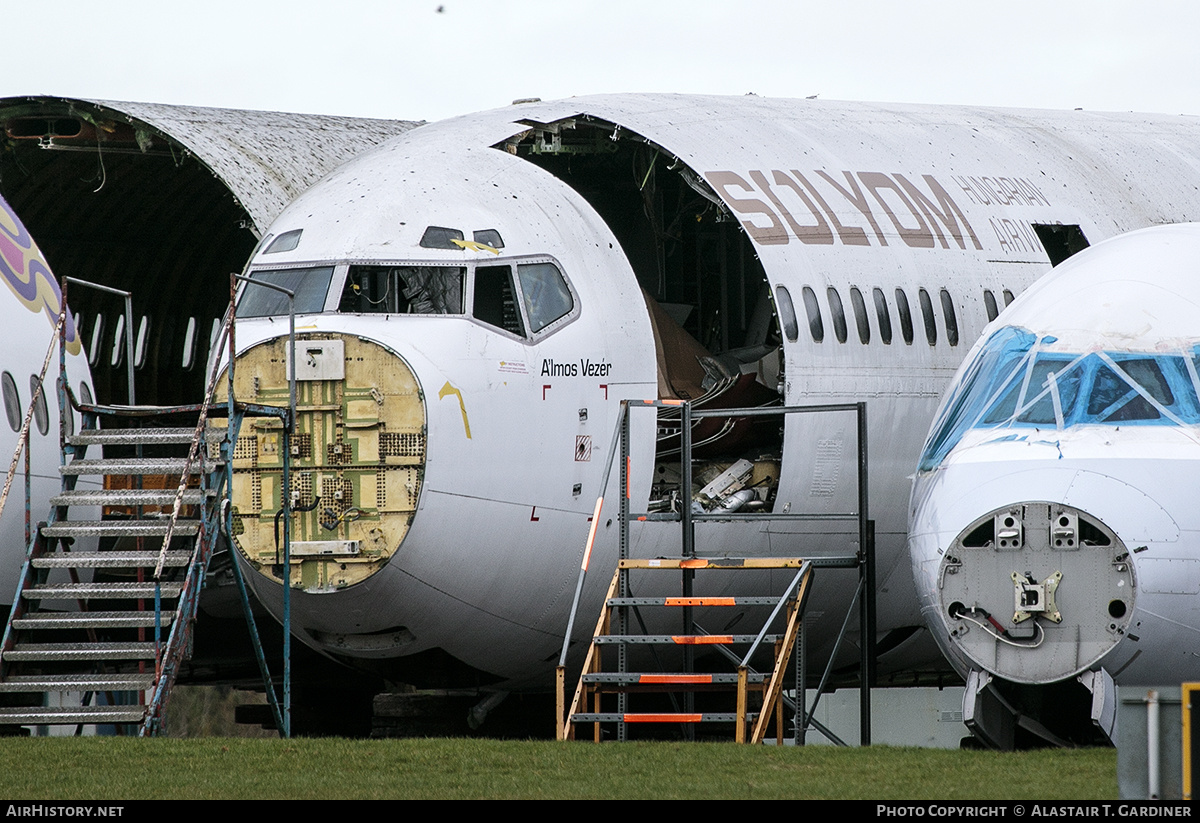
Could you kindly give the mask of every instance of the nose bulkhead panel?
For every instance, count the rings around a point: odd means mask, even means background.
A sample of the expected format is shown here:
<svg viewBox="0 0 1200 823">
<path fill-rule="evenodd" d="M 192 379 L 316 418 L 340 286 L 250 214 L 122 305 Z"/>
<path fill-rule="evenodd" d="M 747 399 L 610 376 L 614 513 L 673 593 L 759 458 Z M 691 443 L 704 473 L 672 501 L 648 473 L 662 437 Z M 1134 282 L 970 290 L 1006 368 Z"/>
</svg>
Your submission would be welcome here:
<svg viewBox="0 0 1200 823">
<path fill-rule="evenodd" d="M 378 571 L 400 547 L 415 514 L 423 476 L 426 436 L 423 395 L 413 371 L 400 356 L 379 344 L 353 335 L 308 333 L 296 336 L 297 426 L 291 441 L 291 481 L 289 490 L 283 490 L 284 433 L 279 418 L 246 417 L 235 447 L 233 489 L 235 544 L 254 569 L 276 582 L 282 582 L 282 527 L 275 524 L 286 494 L 292 506 L 291 585 L 312 593 L 335 591 L 359 583 Z M 282 337 L 259 343 L 238 356 L 235 369 L 235 397 L 244 402 L 286 407 L 288 403 L 288 338 Z M 224 393 L 228 378 L 222 376 L 217 393 Z"/>
<path fill-rule="evenodd" d="M 942 617 L 950 633 L 950 642 L 982 669 L 1011 681 L 1024 683 L 1055 682 L 1079 673 L 1101 659 L 1124 637 L 1133 613 L 1136 585 L 1130 554 L 1116 533 L 1096 518 L 1070 506 L 1046 502 L 1026 502 L 991 511 L 964 529 L 945 553 L 939 568 L 938 587 Z"/>
</svg>

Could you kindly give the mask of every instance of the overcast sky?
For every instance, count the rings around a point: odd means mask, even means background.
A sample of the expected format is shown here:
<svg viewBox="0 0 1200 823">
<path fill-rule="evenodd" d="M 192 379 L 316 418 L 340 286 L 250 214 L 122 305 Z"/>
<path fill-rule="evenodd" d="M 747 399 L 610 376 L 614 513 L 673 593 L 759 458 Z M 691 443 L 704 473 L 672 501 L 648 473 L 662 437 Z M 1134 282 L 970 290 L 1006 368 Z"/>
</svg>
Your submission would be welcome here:
<svg viewBox="0 0 1200 823">
<path fill-rule="evenodd" d="M 1191 0 L 956 0 L 736 0 L 343 0 L 207 0 L 190 4 L 83 0 L 5 0 L 0 33 L 0 96 L 35 94 L 427 120 L 503 105 L 522 97 L 556 98 L 600 92 L 665 91 L 882 101 L 952 103 L 1200 114 L 1200 4 Z"/>
</svg>

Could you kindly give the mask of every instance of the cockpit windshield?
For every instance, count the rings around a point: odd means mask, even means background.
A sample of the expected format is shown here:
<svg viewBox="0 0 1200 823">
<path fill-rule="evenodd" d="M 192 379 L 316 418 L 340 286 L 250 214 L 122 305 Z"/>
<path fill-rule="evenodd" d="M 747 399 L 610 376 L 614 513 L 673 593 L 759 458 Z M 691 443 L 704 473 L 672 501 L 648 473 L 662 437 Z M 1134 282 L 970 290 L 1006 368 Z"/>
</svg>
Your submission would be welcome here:
<svg viewBox="0 0 1200 823">
<path fill-rule="evenodd" d="M 485 259 L 465 265 L 450 265 L 434 262 L 371 264 L 345 263 L 304 268 L 254 270 L 239 297 L 237 318 L 251 318 L 288 315 L 288 295 L 265 284 L 294 291 L 296 314 L 335 311 L 344 314 L 380 314 L 395 318 L 411 315 L 442 316 L 468 319 L 521 339 L 536 340 L 557 332 L 580 314 L 579 305 L 574 292 L 556 262 L 548 258 L 528 257 L 511 259 Z M 476 233 L 502 244 L 498 235 Z"/>
<path fill-rule="evenodd" d="M 255 271 L 250 274 L 251 280 L 274 284 L 295 293 L 295 313 L 300 314 L 321 312 L 324 308 L 326 297 L 334 270 L 333 266 Z M 289 299 L 285 293 L 250 282 L 246 284 L 239 298 L 236 316 L 242 318 L 288 315 Z"/>
<path fill-rule="evenodd" d="M 1058 340 L 1051 336 L 1038 337 L 1024 328 L 1006 327 L 992 334 L 961 377 L 925 445 L 919 467 L 921 471 L 935 469 L 970 428 L 1052 427 L 1059 430 L 1078 425 L 1144 425 L 1149 424 L 1200 425 L 1200 378 L 1196 375 L 1200 359 L 1200 344 L 1174 352 L 1094 351 L 1082 354 L 1066 353 L 1050 348 Z"/>
</svg>

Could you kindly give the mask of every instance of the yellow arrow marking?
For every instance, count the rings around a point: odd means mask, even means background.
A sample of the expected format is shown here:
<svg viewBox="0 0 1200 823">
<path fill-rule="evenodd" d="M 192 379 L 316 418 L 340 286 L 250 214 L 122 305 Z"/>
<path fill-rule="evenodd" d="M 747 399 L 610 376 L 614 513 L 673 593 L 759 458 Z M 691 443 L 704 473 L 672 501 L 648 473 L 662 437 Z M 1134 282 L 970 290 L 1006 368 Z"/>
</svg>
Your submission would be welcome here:
<svg viewBox="0 0 1200 823">
<path fill-rule="evenodd" d="M 457 396 L 462 414 L 465 432 L 467 439 L 471 439 L 470 429 L 466 410 L 461 391 L 453 387 L 448 380 L 439 392 L 439 399 L 443 399 L 449 395 L 453 395 Z"/>
<path fill-rule="evenodd" d="M 451 242 L 463 249 L 469 249 L 475 251 L 485 251 L 490 252 L 496 255 L 500 253 L 498 248 L 476 241 L 470 241 L 455 239 L 451 239 Z"/>
</svg>

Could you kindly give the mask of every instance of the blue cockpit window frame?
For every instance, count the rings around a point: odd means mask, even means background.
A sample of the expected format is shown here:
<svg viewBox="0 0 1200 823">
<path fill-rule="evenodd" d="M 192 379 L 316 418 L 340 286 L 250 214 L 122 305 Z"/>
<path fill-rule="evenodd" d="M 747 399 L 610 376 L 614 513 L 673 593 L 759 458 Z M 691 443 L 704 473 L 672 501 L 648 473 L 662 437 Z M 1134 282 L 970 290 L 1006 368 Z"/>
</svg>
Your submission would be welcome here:
<svg viewBox="0 0 1200 823">
<path fill-rule="evenodd" d="M 929 471 L 940 465 L 969 429 L 1052 428 L 1059 430 L 1079 425 L 1134 426 L 1159 425 L 1200 426 L 1200 344 L 1176 352 L 1096 351 L 1079 354 L 1044 349 L 1058 340 L 1051 336 L 1039 337 L 1020 327 L 1005 327 L 993 332 L 961 374 L 932 429 L 921 455 L 919 471 Z"/>
</svg>

